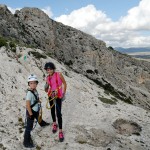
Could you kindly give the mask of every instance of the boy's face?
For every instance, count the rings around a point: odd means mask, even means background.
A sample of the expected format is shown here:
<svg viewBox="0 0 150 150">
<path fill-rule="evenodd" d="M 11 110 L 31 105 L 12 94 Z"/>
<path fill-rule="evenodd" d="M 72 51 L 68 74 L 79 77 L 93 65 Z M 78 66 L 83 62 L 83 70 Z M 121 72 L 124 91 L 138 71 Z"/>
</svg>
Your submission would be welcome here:
<svg viewBox="0 0 150 150">
<path fill-rule="evenodd" d="M 51 75 L 55 72 L 54 71 L 53 69 L 49 69 L 49 68 L 45 71 L 50 75 Z"/>
<path fill-rule="evenodd" d="M 31 89 L 36 89 L 37 86 L 37 82 L 35 81 L 31 81 L 30 80 L 29 85 Z"/>
</svg>

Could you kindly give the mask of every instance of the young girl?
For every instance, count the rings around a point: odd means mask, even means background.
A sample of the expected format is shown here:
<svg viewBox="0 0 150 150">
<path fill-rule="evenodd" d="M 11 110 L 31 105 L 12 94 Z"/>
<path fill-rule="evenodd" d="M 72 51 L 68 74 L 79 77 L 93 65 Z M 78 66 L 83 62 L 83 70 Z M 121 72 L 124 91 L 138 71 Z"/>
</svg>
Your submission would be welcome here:
<svg viewBox="0 0 150 150">
<path fill-rule="evenodd" d="M 49 101 L 51 109 L 51 114 L 53 122 L 52 128 L 52 132 L 55 133 L 57 132 L 56 114 L 57 116 L 59 128 L 59 141 L 63 143 L 64 137 L 62 130 L 62 118 L 61 111 L 62 103 L 62 99 L 65 95 L 66 91 L 66 86 L 67 88 L 66 82 L 62 74 L 58 72 L 55 72 L 56 68 L 54 64 L 52 62 L 48 62 L 47 64 L 46 62 L 44 69 L 47 71 L 48 75 L 46 79 L 45 92 L 47 92 L 48 93 Z M 56 102 L 56 106 L 54 105 L 54 101 Z M 55 108 L 56 109 L 56 113 L 55 115 Z M 61 87 L 64 86 L 63 88 Z"/>
<path fill-rule="evenodd" d="M 28 78 L 28 83 L 29 87 L 26 97 L 26 108 L 27 124 L 25 129 L 23 145 L 27 148 L 31 148 L 34 147 L 33 141 L 32 141 L 31 137 L 31 133 L 33 126 L 34 120 L 35 118 L 38 122 L 39 113 L 40 109 L 39 111 L 39 103 L 41 103 L 39 99 L 39 97 L 38 93 L 36 89 L 38 83 L 38 79 L 37 79 L 36 75 L 31 74 Z M 46 121 L 40 120 L 39 125 L 43 127 L 44 126 L 46 126 L 50 124 L 45 122 Z"/>
</svg>

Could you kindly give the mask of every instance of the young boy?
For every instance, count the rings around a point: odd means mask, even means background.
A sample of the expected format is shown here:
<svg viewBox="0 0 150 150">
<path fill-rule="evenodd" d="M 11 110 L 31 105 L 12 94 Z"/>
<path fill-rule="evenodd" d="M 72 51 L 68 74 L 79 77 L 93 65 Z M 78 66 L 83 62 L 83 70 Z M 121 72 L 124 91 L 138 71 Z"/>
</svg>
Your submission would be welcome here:
<svg viewBox="0 0 150 150">
<path fill-rule="evenodd" d="M 36 88 L 38 84 L 38 80 L 36 76 L 36 75 L 31 74 L 28 78 L 28 84 L 29 88 L 26 96 L 26 109 L 27 123 L 24 135 L 24 139 L 23 144 L 26 148 L 30 148 L 34 147 L 33 141 L 32 141 L 31 137 L 31 133 L 33 126 L 34 120 L 35 118 L 38 122 L 39 112 L 39 104 L 40 102 L 38 93 L 36 89 Z M 39 123 L 41 127 L 49 125 L 49 123 L 44 122 L 46 121 L 41 120 Z"/>
<path fill-rule="evenodd" d="M 62 103 L 62 99 L 65 95 L 66 91 L 66 86 L 67 88 L 66 82 L 62 74 L 58 72 L 55 72 L 56 68 L 54 64 L 51 62 L 48 63 L 46 63 L 44 69 L 47 71 L 48 75 L 46 79 L 45 92 L 47 92 L 48 93 L 49 101 L 51 109 L 51 114 L 53 122 L 52 128 L 52 132 L 54 133 L 58 132 L 57 131 L 56 114 L 57 114 L 58 123 L 59 127 L 59 141 L 63 143 L 64 137 L 62 129 L 62 118 L 61 111 Z M 55 109 L 55 107 L 54 102 L 55 100 L 56 108 Z M 55 110 L 56 109 L 56 113 L 55 115 Z M 64 88 L 61 87 L 64 86 Z"/>
</svg>

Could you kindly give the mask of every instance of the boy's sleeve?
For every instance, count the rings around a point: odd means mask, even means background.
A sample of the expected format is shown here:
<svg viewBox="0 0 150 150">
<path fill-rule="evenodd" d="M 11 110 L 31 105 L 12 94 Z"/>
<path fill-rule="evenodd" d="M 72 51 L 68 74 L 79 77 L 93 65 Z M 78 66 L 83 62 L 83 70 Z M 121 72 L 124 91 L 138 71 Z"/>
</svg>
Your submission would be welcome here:
<svg viewBox="0 0 150 150">
<path fill-rule="evenodd" d="M 26 96 L 26 101 L 31 101 L 32 97 L 31 93 L 29 91 Z"/>
</svg>

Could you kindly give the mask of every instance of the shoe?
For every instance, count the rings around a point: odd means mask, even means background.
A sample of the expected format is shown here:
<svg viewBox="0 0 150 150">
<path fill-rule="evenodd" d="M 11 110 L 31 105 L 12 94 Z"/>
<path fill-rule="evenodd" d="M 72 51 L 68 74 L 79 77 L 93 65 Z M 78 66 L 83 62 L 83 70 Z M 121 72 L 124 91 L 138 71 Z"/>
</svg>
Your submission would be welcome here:
<svg viewBox="0 0 150 150">
<path fill-rule="evenodd" d="M 52 132 L 55 133 L 57 132 L 57 124 L 55 123 L 53 123 L 52 128 Z"/>
<path fill-rule="evenodd" d="M 59 141 L 62 142 L 64 141 L 64 137 L 63 132 L 59 132 Z"/>
<path fill-rule="evenodd" d="M 51 124 L 44 121 L 43 120 L 40 124 L 41 127 L 44 127 L 49 125 Z"/>
<path fill-rule="evenodd" d="M 23 143 L 24 147 L 29 148 L 34 148 L 36 146 L 33 144 L 33 140 L 32 143 L 30 139 L 25 140 L 25 138 Z"/>
<path fill-rule="evenodd" d="M 35 146 L 33 141 L 30 135 L 29 141 L 31 145 Z"/>
</svg>

